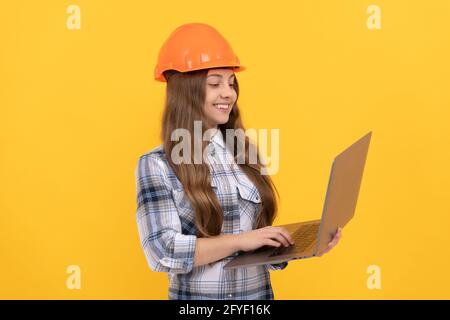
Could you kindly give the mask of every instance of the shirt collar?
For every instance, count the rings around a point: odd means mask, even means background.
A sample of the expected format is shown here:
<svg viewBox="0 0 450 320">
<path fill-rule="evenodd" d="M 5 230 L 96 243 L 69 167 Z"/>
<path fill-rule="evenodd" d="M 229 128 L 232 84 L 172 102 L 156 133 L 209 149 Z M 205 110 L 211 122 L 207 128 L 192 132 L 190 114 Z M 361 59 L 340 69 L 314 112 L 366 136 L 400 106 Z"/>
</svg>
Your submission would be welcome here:
<svg viewBox="0 0 450 320">
<path fill-rule="evenodd" d="M 223 138 L 223 135 L 220 129 L 214 134 L 210 141 L 215 143 L 217 145 L 224 149 L 225 149 L 225 142 Z"/>
</svg>

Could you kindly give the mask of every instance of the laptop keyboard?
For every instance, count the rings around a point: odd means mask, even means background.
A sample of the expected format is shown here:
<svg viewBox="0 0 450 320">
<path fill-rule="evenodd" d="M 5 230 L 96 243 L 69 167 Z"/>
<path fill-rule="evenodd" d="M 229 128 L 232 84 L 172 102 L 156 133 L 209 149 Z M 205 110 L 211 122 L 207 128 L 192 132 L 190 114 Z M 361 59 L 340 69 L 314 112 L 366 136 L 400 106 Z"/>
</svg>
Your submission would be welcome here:
<svg viewBox="0 0 450 320">
<path fill-rule="evenodd" d="M 295 243 L 293 246 L 285 247 L 281 247 L 275 250 L 270 256 L 276 256 L 288 253 L 295 252 L 301 252 L 307 249 L 315 239 L 316 239 L 320 224 L 319 223 L 306 225 L 301 226 L 292 236 Z"/>
</svg>

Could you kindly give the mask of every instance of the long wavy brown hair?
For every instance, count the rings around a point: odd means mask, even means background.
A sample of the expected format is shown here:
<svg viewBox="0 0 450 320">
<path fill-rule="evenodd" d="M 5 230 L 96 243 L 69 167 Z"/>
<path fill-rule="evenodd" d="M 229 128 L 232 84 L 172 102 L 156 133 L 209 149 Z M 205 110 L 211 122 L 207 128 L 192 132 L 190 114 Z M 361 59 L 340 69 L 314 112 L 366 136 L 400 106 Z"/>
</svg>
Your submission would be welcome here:
<svg viewBox="0 0 450 320">
<path fill-rule="evenodd" d="M 188 198 L 195 212 L 195 220 L 198 237 L 209 237 L 221 234 L 223 219 L 223 213 L 218 199 L 211 185 L 211 177 L 209 165 L 203 161 L 199 164 L 194 164 L 194 153 L 192 148 L 190 163 L 175 164 L 171 158 L 172 150 L 179 141 L 172 141 L 171 136 L 175 129 L 183 128 L 191 133 L 191 146 L 194 147 L 194 121 L 202 121 L 202 124 L 207 123 L 203 109 L 205 101 L 206 89 L 206 80 L 208 69 L 188 72 L 180 72 L 173 70 L 166 71 L 164 75 L 167 80 L 165 108 L 163 113 L 162 132 L 163 147 L 169 163 L 171 167 L 183 186 L 184 191 Z M 238 155 L 237 145 L 244 142 L 238 140 L 245 139 L 245 163 L 239 164 L 244 161 L 236 162 L 242 170 L 258 189 L 262 204 L 256 220 L 256 228 L 261 228 L 272 224 L 277 213 L 277 200 L 278 192 L 270 177 L 261 173 L 262 164 L 258 147 L 246 136 L 233 135 L 234 143 L 234 154 L 235 161 Z M 225 141 L 227 143 L 226 129 L 244 129 L 236 99 L 229 116 L 228 122 L 218 126 L 222 133 Z M 257 161 L 249 161 L 249 148 L 256 148 Z M 239 98 L 239 88 L 237 78 L 235 77 L 234 88 Z M 201 140 L 202 152 L 207 146 L 208 142 Z M 202 136 L 206 129 L 202 126 Z"/>
</svg>

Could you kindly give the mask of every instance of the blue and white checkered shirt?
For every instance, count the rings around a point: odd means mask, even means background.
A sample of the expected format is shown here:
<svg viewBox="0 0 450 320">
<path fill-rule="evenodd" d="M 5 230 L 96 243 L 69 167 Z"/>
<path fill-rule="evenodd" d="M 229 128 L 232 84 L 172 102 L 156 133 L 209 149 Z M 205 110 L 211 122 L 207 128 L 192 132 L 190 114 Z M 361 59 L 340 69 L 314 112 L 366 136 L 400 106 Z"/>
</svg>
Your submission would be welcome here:
<svg viewBox="0 0 450 320">
<path fill-rule="evenodd" d="M 136 217 L 140 239 L 148 264 L 152 270 L 167 272 L 169 279 L 169 299 L 274 299 L 270 278 L 269 270 L 285 269 L 287 262 L 275 265 L 255 266 L 228 270 L 222 267 L 237 254 L 209 264 L 193 267 L 196 242 L 195 214 L 180 182 L 169 166 L 163 148 L 159 146 L 140 157 L 136 170 L 137 210 Z M 257 189 L 235 162 L 225 160 L 231 156 L 225 145 L 222 133 L 218 130 L 209 143 L 207 149 L 208 160 L 211 170 L 211 185 L 217 195 L 224 213 L 222 234 L 238 234 L 255 228 L 256 216 L 261 206 L 261 200 Z"/>
</svg>

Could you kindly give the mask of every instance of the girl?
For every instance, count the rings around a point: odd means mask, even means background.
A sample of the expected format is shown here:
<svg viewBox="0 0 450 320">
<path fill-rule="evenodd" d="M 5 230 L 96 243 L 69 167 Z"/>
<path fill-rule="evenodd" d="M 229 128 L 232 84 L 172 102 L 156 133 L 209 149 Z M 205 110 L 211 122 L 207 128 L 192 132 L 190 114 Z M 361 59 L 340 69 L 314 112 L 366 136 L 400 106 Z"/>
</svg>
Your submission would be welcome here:
<svg viewBox="0 0 450 320">
<path fill-rule="evenodd" d="M 224 265 L 240 251 L 252 251 L 264 246 L 288 246 L 294 244 L 291 235 L 283 228 L 271 226 L 277 213 L 276 189 L 269 176 L 260 174 L 263 166 L 258 152 L 256 164 L 249 160 L 249 148 L 256 148 L 246 136 L 234 135 L 229 139 L 226 129 L 244 130 L 237 103 L 239 88 L 235 73 L 244 70 L 227 41 L 211 25 L 192 23 L 178 27 L 170 36 L 161 48 L 155 70 L 155 80 L 167 82 L 165 107 L 162 124 L 162 136 L 163 144 L 140 157 L 136 170 L 137 192 L 137 211 L 136 216 L 141 243 L 150 268 L 155 271 L 167 272 L 169 279 L 169 299 L 274 299 L 268 270 L 284 269 L 288 263 L 233 269 L 223 269 Z M 330 244 L 326 252 L 336 244 L 340 236 L 340 231 Z M 195 145 L 201 145 L 201 162 L 196 154 Z M 245 145 L 244 152 L 238 150 L 239 142 Z M 240 156 L 246 161 L 235 161 Z M 196 132 L 200 122 L 200 133 Z M 182 142 L 176 140 L 182 135 Z"/>
</svg>

